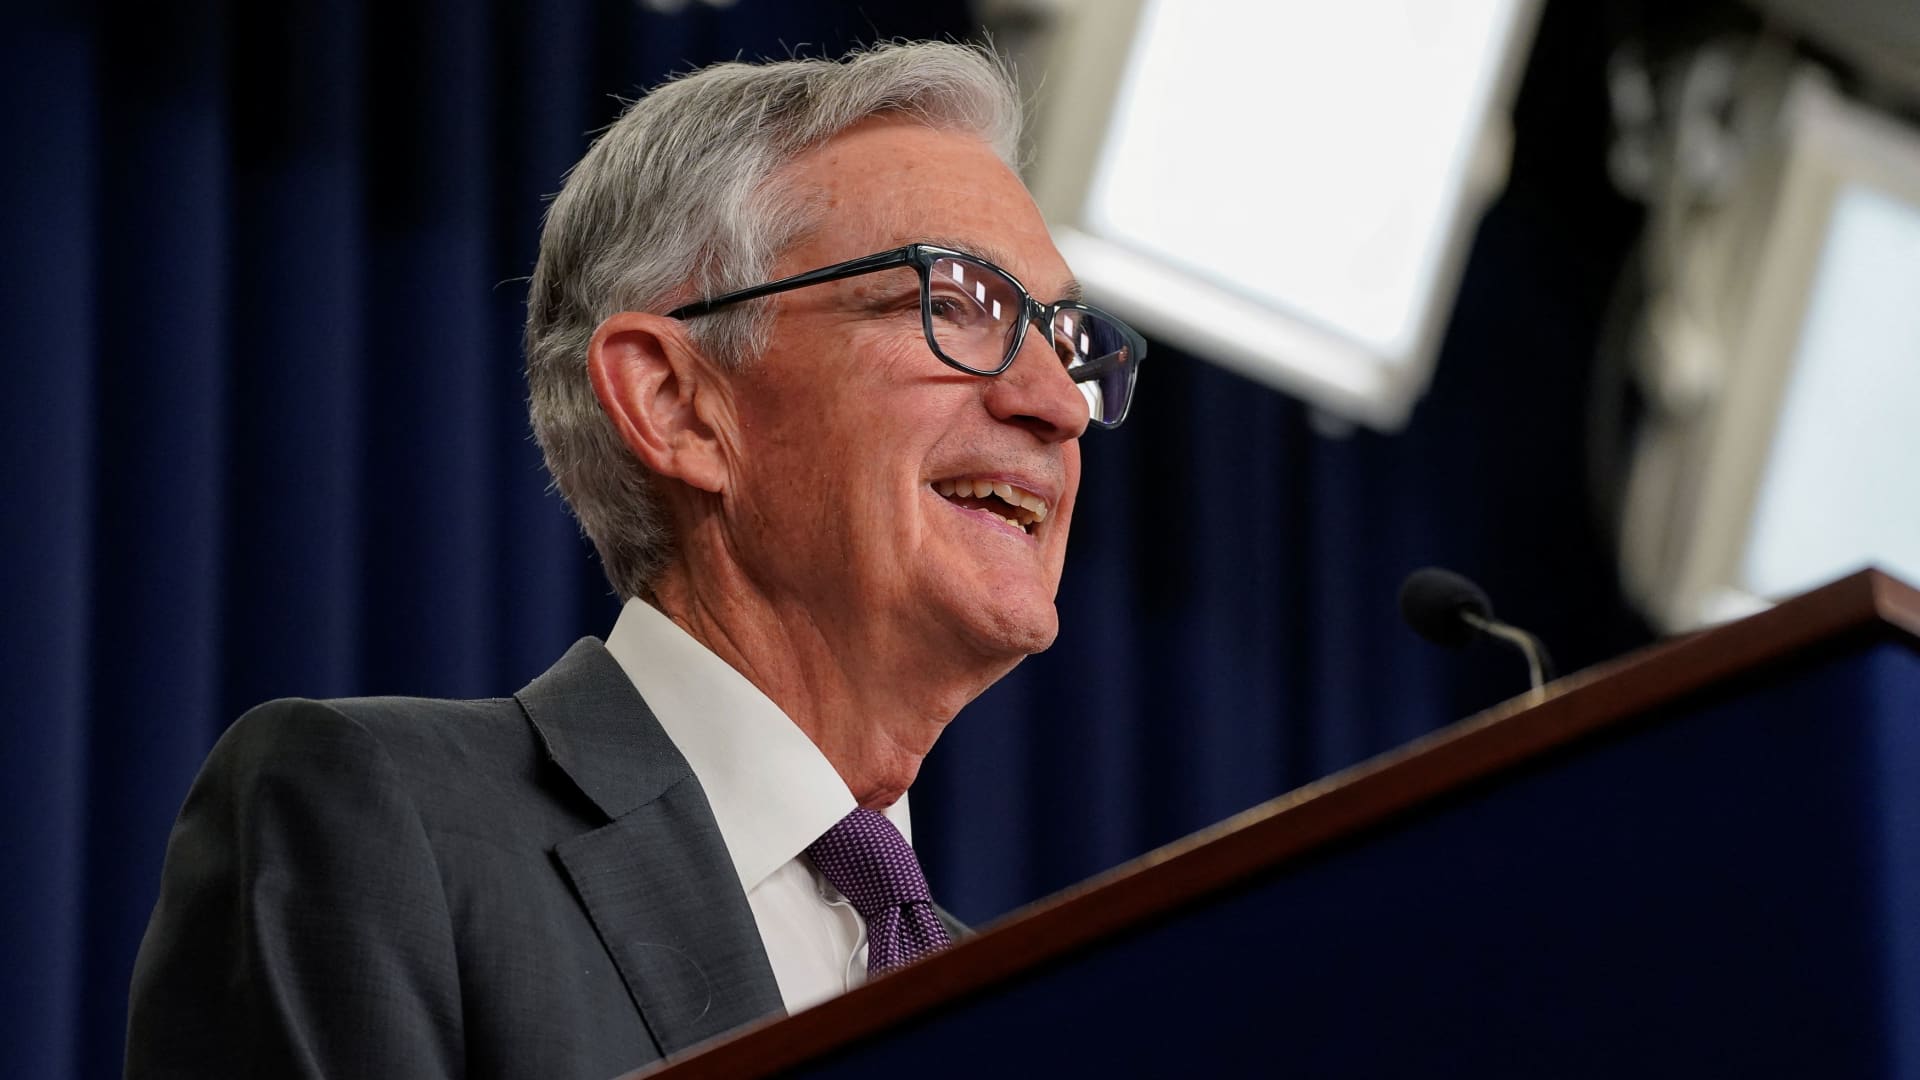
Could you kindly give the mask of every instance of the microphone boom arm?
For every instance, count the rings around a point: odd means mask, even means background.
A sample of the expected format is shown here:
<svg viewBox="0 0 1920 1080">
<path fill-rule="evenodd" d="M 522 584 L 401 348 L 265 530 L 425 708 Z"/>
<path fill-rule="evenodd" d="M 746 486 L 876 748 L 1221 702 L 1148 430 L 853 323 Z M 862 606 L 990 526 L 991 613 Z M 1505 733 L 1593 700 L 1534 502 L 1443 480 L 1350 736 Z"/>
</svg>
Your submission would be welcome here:
<svg viewBox="0 0 1920 1080">
<path fill-rule="evenodd" d="M 1543 644 L 1533 635 L 1524 630 L 1498 619 L 1484 617 L 1472 611 L 1462 609 L 1457 613 L 1460 619 L 1477 630 L 1511 643 L 1526 656 L 1532 689 L 1536 693 L 1543 692 L 1545 684 L 1554 677 L 1552 663 Z"/>
</svg>

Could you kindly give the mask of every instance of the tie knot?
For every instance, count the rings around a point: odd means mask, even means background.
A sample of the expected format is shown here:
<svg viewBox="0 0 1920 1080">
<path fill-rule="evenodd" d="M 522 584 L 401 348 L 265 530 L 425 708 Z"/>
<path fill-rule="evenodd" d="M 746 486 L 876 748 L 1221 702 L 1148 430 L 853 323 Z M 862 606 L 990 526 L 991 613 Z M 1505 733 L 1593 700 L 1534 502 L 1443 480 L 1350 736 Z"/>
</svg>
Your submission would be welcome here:
<svg viewBox="0 0 1920 1080">
<path fill-rule="evenodd" d="M 818 870 L 845 896 L 864 919 L 873 920 L 879 912 L 906 904 L 931 902 L 930 893 L 914 851 L 896 827 L 883 814 L 864 808 L 856 808 L 808 847 L 808 853 Z"/>
</svg>

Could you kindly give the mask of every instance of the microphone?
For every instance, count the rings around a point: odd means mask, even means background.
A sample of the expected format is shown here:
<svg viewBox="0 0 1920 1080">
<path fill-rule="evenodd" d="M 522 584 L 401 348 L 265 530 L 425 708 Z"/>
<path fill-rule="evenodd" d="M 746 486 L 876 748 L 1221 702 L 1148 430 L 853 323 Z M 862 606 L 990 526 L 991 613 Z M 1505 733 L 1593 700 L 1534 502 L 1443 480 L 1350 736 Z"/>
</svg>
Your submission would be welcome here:
<svg viewBox="0 0 1920 1080">
<path fill-rule="evenodd" d="M 1553 676 L 1552 662 L 1541 642 L 1532 634 L 1496 618 L 1486 592 L 1470 580 L 1454 572 L 1431 566 L 1414 571 L 1404 580 L 1398 597 L 1402 616 L 1414 631 L 1433 643 L 1458 650 L 1484 633 L 1518 648 L 1527 659 L 1532 689 L 1538 694 Z"/>
</svg>

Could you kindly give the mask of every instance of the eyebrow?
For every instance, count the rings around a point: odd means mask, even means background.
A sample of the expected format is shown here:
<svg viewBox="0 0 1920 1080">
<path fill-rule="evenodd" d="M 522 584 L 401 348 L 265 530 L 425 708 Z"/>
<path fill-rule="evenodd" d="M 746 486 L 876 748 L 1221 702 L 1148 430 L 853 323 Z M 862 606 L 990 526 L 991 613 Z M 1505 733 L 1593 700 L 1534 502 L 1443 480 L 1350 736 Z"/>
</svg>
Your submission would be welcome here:
<svg viewBox="0 0 1920 1080">
<path fill-rule="evenodd" d="M 1006 252 L 987 243 L 962 241 L 937 235 L 924 238 L 921 242 L 962 252 L 1004 268 L 1015 260 Z M 1070 276 L 1066 281 L 1057 299 L 1079 302 L 1084 301 L 1084 290 L 1078 279 Z"/>
</svg>

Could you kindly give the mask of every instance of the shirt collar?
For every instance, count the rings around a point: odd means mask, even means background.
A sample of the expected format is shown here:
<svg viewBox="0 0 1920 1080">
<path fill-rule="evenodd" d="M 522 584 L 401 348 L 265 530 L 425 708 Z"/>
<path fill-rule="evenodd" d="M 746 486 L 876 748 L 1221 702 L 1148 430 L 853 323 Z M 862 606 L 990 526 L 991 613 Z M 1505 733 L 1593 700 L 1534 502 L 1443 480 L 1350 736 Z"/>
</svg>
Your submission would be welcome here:
<svg viewBox="0 0 1920 1080">
<path fill-rule="evenodd" d="M 629 599 L 605 644 L 701 782 L 744 891 L 751 891 L 858 805 L 843 780 L 813 742 L 757 687 L 663 613 L 640 599 Z M 911 844 L 912 832 L 906 794 L 884 812 Z"/>
</svg>

